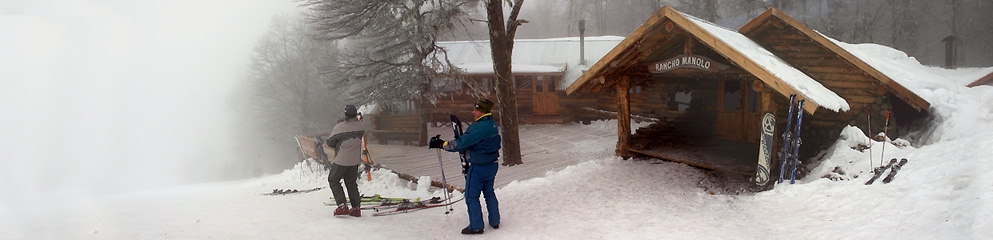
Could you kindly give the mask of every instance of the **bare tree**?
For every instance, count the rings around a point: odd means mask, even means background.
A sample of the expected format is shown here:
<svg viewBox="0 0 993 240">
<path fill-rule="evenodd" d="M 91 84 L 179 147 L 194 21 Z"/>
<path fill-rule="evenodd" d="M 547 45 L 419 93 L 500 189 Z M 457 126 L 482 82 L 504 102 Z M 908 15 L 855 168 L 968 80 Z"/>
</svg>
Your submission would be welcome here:
<svg viewBox="0 0 993 240">
<path fill-rule="evenodd" d="M 528 21 L 518 18 L 523 0 L 507 1 L 511 8 L 509 16 L 504 23 L 503 0 L 488 0 L 486 6 L 491 49 L 494 67 L 498 99 L 501 106 L 500 119 L 504 160 L 503 165 L 510 166 L 522 164 L 518 123 L 518 117 L 515 87 L 511 65 L 515 34 L 518 27 Z"/>
<path fill-rule="evenodd" d="M 327 90 L 319 78 L 319 64 L 323 59 L 334 55 L 336 51 L 333 42 L 314 41 L 301 18 L 283 15 L 272 18 L 267 34 L 259 38 L 250 57 L 250 65 L 243 84 L 232 98 L 233 107 L 237 108 L 242 120 L 238 121 L 241 142 L 240 146 L 245 146 L 249 159 L 261 157 L 260 148 L 267 148 L 268 159 L 280 159 L 275 163 L 269 163 L 268 170 L 280 170 L 297 161 L 293 136 L 300 134 L 318 133 L 330 130 L 332 122 L 342 113 L 340 109 L 327 106 L 332 105 L 340 105 L 339 92 Z"/>
<path fill-rule="evenodd" d="M 268 33 L 259 40 L 252 55 L 249 75 L 254 87 L 256 112 L 272 127 L 284 126 L 291 128 L 281 132 L 303 133 L 328 129 L 331 116 L 340 111 L 331 112 L 327 105 L 331 102 L 336 102 L 337 92 L 326 90 L 319 80 L 319 64 L 323 58 L 333 55 L 336 50 L 333 43 L 315 41 L 308 37 L 308 31 L 301 19 L 280 16 L 273 19 Z"/>
<path fill-rule="evenodd" d="M 348 0 L 301 0 L 302 6 L 307 8 L 308 20 L 316 32 L 314 38 L 326 40 L 346 40 L 343 55 L 323 67 L 323 76 L 328 85 L 337 88 L 349 88 L 355 102 L 366 103 L 376 101 L 388 102 L 413 100 L 420 103 L 423 98 L 433 99 L 432 94 L 423 88 L 431 77 L 457 73 L 444 58 L 443 49 L 436 45 L 439 33 L 449 31 L 465 19 L 465 8 L 472 8 L 474 0 L 453 0 L 441 1 L 433 0 L 388 1 Z"/>
</svg>

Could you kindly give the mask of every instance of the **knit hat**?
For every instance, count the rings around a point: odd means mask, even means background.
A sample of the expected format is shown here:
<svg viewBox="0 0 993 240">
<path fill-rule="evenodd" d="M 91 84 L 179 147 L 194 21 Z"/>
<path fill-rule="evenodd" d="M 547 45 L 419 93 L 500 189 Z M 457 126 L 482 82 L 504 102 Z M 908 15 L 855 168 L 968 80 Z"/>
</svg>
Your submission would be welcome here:
<svg viewBox="0 0 993 240">
<path fill-rule="evenodd" d="M 475 103 L 474 107 L 477 111 L 478 110 L 483 113 L 491 113 L 494 103 L 486 99 L 480 99 Z"/>
<path fill-rule="evenodd" d="M 345 108 L 345 113 L 346 117 L 350 118 L 355 117 L 358 115 L 357 108 L 353 105 L 346 105 Z"/>
</svg>

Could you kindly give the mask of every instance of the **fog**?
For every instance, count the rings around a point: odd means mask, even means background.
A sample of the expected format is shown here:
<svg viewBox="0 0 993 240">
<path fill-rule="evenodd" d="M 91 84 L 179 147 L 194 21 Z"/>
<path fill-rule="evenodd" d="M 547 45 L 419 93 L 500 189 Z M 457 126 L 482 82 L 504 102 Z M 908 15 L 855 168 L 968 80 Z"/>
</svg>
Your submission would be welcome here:
<svg viewBox="0 0 993 240">
<path fill-rule="evenodd" d="M 134 1 L 130 0 L 74 1 L 56 0 L 24 0 L 20 1 L 0 1 L 0 192 L 0 203 L 29 201 L 41 197 L 109 193 L 230 179 L 233 175 L 225 171 L 245 160 L 232 157 L 233 142 L 231 124 L 235 119 L 228 101 L 233 86 L 244 77 L 252 47 L 266 30 L 273 15 L 297 10 L 292 0 Z"/>
</svg>

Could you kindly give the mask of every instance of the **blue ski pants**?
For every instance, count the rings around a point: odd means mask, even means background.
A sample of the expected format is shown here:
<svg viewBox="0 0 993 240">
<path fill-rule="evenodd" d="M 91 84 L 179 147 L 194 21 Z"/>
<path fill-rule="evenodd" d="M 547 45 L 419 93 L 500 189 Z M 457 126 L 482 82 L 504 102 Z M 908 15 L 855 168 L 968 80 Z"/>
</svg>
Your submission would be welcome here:
<svg viewBox="0 0 993 240">
<path fill-rule="evenodd" d="M 488 215 L 488 221 L 491 226 L 495 226 L 500 224 L 500 216 L 499 212 L 498 201 L 494 191 L 494 180 L 499 168 L 499 164 L 494 161 L 493 163 L 481 164 L 471 164 L 465 176 L 466 180 L 466 191 L 464 196 L 467 205 L 469 221 L 469 227 L 474 230 L 484 229 L 481 205 L 479 199 L 481 193 L 485 199 Z"/>
</svg>

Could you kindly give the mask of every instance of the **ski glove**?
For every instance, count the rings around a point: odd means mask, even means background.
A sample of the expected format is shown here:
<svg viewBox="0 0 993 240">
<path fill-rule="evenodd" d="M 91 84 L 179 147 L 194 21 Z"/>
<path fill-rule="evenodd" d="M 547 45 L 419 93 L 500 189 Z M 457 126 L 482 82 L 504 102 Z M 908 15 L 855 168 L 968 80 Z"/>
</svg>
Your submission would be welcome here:
<svg viewBox="0 0 993 240">
<path fill-rule="evenodd" d="M 435 135 L 437 136 L 432 137 L 429 142 L 429 149 L 432 148 L 436 148 L 440 149 L 443 148 L 445 141 L 440 139 L 440 135 Z"/>
</svg>

